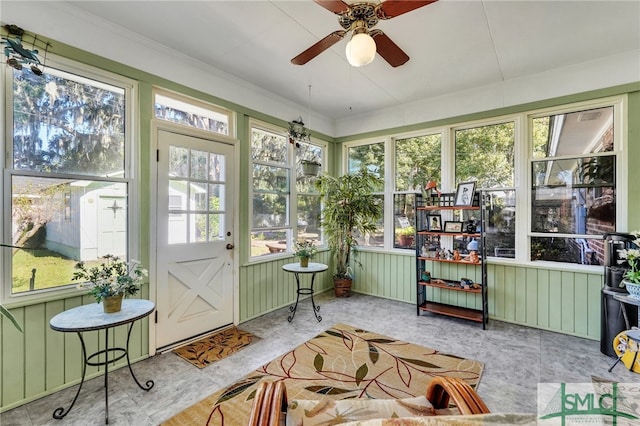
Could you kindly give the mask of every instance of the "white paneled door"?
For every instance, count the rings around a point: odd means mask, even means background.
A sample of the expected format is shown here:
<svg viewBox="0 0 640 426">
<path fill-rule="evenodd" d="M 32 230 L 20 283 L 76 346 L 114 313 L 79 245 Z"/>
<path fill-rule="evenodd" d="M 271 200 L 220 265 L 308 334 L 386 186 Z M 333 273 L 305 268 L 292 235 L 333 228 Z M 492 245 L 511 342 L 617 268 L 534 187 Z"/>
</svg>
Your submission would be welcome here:
<svg viewBox="0 0 640 426">
<path fill-rule="evenodd" d="M 203 333 L 232 323 L 234 318 L 233 283 L 234 260 L 233 255 L 233 183 L 234 151 L 233 146 L 213 140 L 162 130 L 158 131 L 157 221 L 157 268 L 156 272 L 157 304 L 156 348 L 161 348 Z"/>
</svg>

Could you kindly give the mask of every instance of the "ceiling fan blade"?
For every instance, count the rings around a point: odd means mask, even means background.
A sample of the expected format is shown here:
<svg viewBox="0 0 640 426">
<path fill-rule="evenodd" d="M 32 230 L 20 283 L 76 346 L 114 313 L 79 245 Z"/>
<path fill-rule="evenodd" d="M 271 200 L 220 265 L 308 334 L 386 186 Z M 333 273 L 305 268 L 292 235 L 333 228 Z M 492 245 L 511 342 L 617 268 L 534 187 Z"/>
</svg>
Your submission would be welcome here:
<svg viewBox="0 0 640 426">
<path fill-rule="evenodd" d="M 409 56 L 385 34 L 380 30 L 373 30 L 369 33 L 376 43 L 376 51 L 381 56 L 393 67 L 397 67 L 404 64 L 409 60 Z"/>
<path fill-rule="evenodd" d="M 376 12 L 379 19 L 390 19 L 405 13 L 430 4 L 438 0 L 385 0 L 376 8 Z"/>
<path fill-rule="evenodd" d="M 292 59 L 291 62 L 296 65 L 303 65 L 311 60 L 342 39 L 347 32 L 343 30 L 339 30 L 330 34 L 313 45 Z"/>
<path fill-rule="evenodd" d="M 349 11 L 349 5 L 341 0 L 314 0 L 317 4 L 330 11 L 336 14 L 340 14 Z"/>
</svg>

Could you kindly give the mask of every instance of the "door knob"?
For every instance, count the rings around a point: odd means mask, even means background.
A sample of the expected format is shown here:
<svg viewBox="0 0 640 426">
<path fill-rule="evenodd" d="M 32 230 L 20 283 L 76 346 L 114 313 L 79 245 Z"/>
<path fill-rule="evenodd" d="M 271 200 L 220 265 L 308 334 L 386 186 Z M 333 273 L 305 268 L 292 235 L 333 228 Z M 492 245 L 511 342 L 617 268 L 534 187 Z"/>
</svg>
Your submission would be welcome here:
<svg viewBox="0 0 640 426">
<path fill-rule="evenodd" d="M 229 251 L 230 250 L 234 249 L 234 245 L 230 243 L 226 245 L 226 247 Z"/>
</svg>

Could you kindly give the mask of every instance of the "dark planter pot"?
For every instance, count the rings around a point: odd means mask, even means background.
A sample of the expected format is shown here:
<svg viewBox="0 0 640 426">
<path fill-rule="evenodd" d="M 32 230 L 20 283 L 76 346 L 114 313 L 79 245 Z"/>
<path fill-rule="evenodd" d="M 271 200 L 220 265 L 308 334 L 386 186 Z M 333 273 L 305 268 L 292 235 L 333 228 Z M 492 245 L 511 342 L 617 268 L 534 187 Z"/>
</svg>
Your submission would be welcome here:
<svg viewBox="0 0 640 426">
<path fill-rule="evenodd" d="M 334 278 L 334 291 L 336 297 L 350 297 L 351 294 L 352 280 L 347 278 Z"/>
</svg>

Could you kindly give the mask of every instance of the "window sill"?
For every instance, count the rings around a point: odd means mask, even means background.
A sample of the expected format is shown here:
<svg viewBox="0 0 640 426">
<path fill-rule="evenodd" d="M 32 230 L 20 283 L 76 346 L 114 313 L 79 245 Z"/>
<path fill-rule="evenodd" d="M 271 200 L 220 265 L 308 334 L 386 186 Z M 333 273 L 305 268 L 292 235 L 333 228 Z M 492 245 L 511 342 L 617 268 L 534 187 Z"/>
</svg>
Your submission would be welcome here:
<svg viewBox="0 0 640 426">
<path fill-rule="evenodd" d="M 598 265 L 586 265 L 565 263 L 542 261 L 534 261 L 522 262 L 515 259 L 509 259 L 492 257 L 488 257 L 487 263 L 490 265 L 499 265 L 548 270 L 579 273 L 595 274 L 604 275 L 604 266 Z"/>
<path fill-rule="evenodd" d="M 76 297 L 81 297 L 89 295 L 87 289 L 78 289 L 75 285 L 62 288 L 46 289 L 33 292 L 21 293 L 4 298 L 2 301 L 3 306 L 8 309 L 17 308 L 40 304 Z"/>
</svg>

